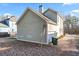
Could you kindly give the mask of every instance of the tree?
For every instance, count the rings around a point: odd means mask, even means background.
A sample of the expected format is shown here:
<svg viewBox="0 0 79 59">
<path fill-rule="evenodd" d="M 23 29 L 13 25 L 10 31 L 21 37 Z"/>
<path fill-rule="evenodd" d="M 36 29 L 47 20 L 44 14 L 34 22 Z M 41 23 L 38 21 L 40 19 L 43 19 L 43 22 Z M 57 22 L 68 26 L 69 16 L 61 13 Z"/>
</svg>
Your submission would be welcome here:
<svg viewBox="0 0 79 59">
<path fill-rule="evenodd" d="M 79 18 L 75 16 L 73 16 L 67 15 L 65 18 L 65 19 L 64 23 L 67 30 L 71 30 L 76 28 L 76 25 L 79 20 Z"/>
</svg>

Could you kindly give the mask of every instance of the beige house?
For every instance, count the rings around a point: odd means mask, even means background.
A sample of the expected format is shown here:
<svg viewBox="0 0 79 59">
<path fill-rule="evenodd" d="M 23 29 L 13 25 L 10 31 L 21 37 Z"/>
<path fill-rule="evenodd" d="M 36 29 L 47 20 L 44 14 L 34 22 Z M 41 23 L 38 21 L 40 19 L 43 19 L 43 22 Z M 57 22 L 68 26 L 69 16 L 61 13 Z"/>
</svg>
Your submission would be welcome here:
<svg viewBox="0 0 79 59">
<path fill-rule="evenodd" d="M 63 35 L 63 17 L 58 14 L 59 13 L 53 10 L 49 9 L 48 9 L 44 12 L 43 13 L 41 12 L 42 10 L 39 12 L 32 10 L 34 9 L 28 8 L 27 9 L 17 22 L 17 40 L 25 41 L 32 42 L 36 43 L 47 44 L 52 41 L 52 37 L 58 38 L 59 37 L 62 35 Z"/>
</svg>

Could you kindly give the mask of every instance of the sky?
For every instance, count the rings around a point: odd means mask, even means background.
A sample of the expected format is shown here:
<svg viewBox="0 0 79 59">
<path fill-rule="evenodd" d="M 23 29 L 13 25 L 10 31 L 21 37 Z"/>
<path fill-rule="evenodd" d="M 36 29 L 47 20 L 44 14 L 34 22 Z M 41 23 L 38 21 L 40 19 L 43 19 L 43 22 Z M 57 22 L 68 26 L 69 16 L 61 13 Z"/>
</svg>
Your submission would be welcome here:
<svg viewBox="0 0 79 59">
<path fill-rule="evenodd" d="M 0 15 L 9 14 L 11 14 L 17 17 L 18 18 L 22 15 L 25 10 L 29 7 L 37 11 L 39 10 L 39 5 L 41 4 L 37 3 L 0 3 Z M 45 10 L 49 8 L 57 11 L 63 15 L 68 15 L 69 14 L 73 16 L 74 15 L 78 17 L 79 15 L 79 4 L 77 3 L 43 3 L 43 5 L 42 3 L 43 7 Z"/>
</svg>

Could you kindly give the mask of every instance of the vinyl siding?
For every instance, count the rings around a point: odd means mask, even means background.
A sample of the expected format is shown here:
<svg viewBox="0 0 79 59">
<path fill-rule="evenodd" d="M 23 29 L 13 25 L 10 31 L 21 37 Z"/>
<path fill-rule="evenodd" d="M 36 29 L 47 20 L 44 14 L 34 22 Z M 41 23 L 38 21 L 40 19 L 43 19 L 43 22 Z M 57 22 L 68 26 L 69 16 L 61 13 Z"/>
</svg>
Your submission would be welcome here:
<svg viewBox="0 0 79 59">
<path fill-rule="evenodd" d="M 62 34 L 63 36 L 63 20 L 58 14 L 57 16 L 57 22 L 58 28 L 57 26 L 58 30 L 57 28 L 58 34 L 57 36 L 60 37 Z"/>
<path fill-rule="evenodd" d="M 52 37 L 56 38 L 57 36 L 57 26 L 55 25 L 49 24 L 48 22 L 47 27 L 48 27 L 47 30 L 48 34 L 47 32 L 47 41 L 50 42 L 52 41 Z"/>
<path fill-rule="evenodd" d="M 30 11 L 28 11 L 21 20 L 17 26 L 17 36 L 18 40 L 26 41 L 30 42 L 41 43 L 45 43 L 46 44 L 47 43 L 46 36 L 46 31 L 43 37 L 43 25 L 47 24 L 46 23 L 44 20 L 32 12 Z"/>
</svg>

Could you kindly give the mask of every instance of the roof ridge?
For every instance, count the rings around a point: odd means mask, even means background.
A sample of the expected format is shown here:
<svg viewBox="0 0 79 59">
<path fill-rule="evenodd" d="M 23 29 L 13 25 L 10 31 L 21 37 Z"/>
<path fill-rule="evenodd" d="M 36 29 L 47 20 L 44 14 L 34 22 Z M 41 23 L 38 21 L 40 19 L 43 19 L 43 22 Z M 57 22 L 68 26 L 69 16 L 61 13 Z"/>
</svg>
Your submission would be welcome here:
<svg viewBox="0 0 79 59">
<path fill-rule="evenodd" d="M 49 8 L 44 12 L 42 13 L 44 14 L 49 10 L 54 11 L 52 12 L 58 13 L 58 12 L 50 8 Z"/>
<path fill-rule="evenodd" d="M 51 22 L 53 24 L 57 24 L 42 14 L 36 11 L 31 8 L 27 8 L 22 16 L 21 17 L 26 13 L 26 11 L 28 11 L 29 10 L 33 12 L 42 18 L 47 22 Z M 19 21 L 21 18 L 18 20 Z"/>
<path fill-rule="evenodd" d="M 31 8 L 27 8 L 29 9 L 37 14 L 39 14 L 45 18 L 46 18 L 45 21 L 47 20 L 48 21 L 52 22 L 53 24 L 57 24 L 56 23 L 52 21 L 52 20 L 45 16 L 41 13 L 36 11 Z"/>
</svg>

